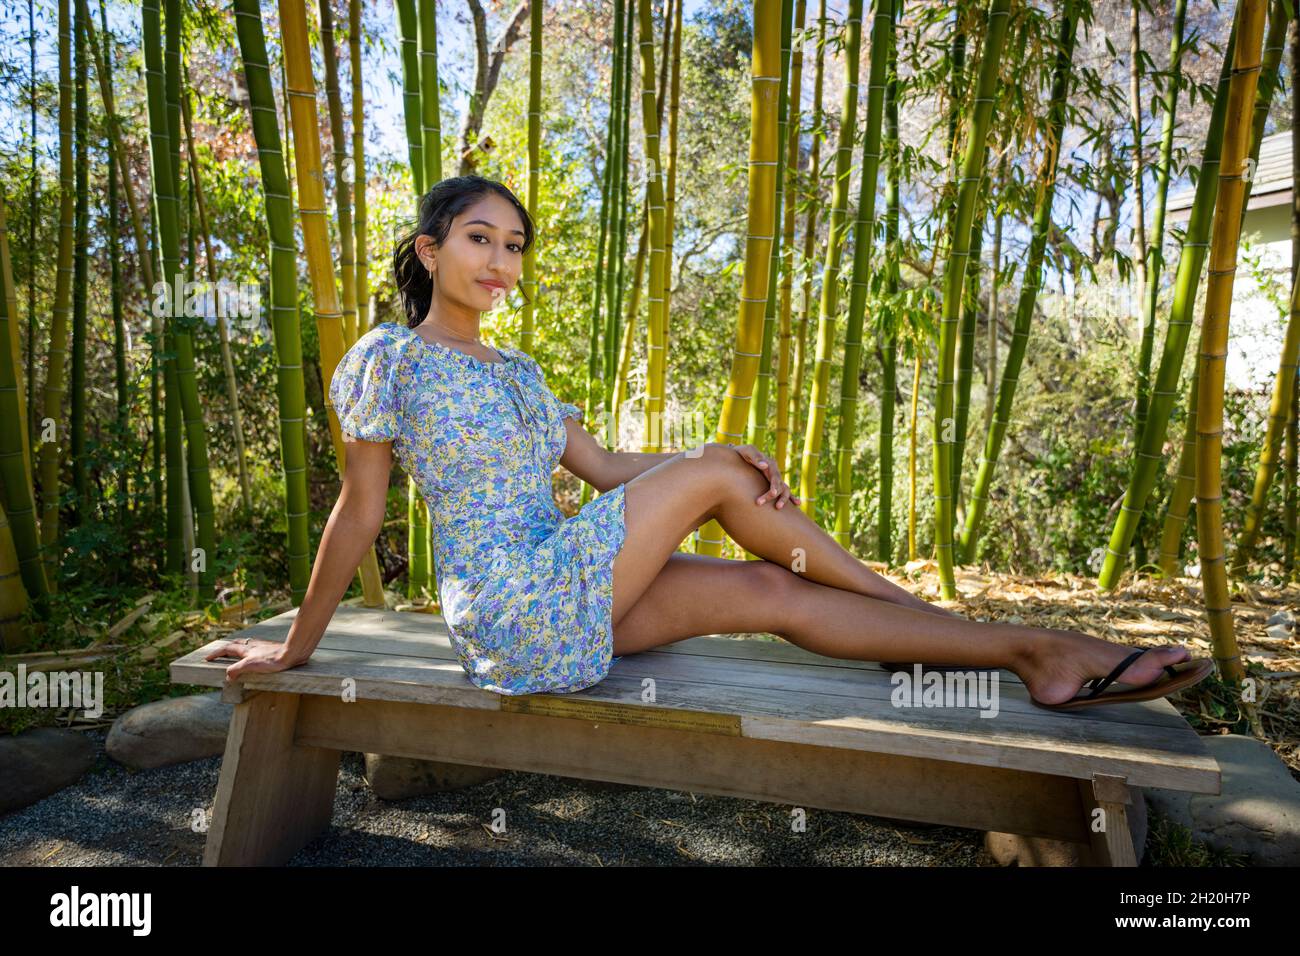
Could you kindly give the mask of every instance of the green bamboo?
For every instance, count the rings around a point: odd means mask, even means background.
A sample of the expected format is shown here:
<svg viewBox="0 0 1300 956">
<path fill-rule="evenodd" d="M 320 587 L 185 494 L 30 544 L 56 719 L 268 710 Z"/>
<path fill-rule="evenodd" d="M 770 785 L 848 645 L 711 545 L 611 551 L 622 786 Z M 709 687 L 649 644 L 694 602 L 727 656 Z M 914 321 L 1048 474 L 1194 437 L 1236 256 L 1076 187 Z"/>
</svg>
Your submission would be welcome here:
<svg viewBox="0 0 1300 956">
<path fill-rule="evenodd" d="M 530 10 L 529 103 L 527 124 L 528 140 L 526 163 L 526 186 L 525 207 L 536 222 L 539 198 L 541 114 L 543 71 L 543 0 L 532 0 Z M 535 308 L 538 290 L 535 243 L 524 253 L 520 281 L 524 298 L 520 337 L 520 348 L 531 354 L 535 347 L 534 342 Z"/>
<path fill-rule="evenodd" d="M 428 0 L 417 0 L 420 77 L 420 108 L 424 191 L 442 180 L 440 115 L 439 110 L 436 5 Z"/>
<path fill-rule="evenodd" d="M 969 420 L 970 396 L 974 372 L 975 339 L 978 322 L 979 295 L 982 273 L 982 249 L 984 224 L 990 199 L 990 177 L 983 176 L 972 227 L 959 325 L 956 397 L 956 420 L 950 492 L 951 498 L 958 511 L 957 524 L 963 519 L 960 513 L 962 483 L 961 479 Z M 991 151 L 987 144 L 981 170 L 987 170 Z"/>
<path fill-rule="evenodd" d="M 615 0 L 612 60 L 610 70 L 610 96 L 605 137 L 605 163 L 602 176 L 601 203 L 591 303 L 589 307 L 588 358 L 587 366 L 588 384 L 585 420 L 590 421 L 596 408 L 608 411 L 608 387 L 613 378 L 607 338 L 602 344 L 602 303 L 610 294 L 611 283 L 615 275 L 613 264 L 613 219 L 615 215 L 615 183 L 617 131 L 621 99 L 624 5 L 620 0 Z M 608 443 L 608 434 L 602 439 Z M 607 266 L 607 242 L 609 257 Z"/>
<path fill-rule="evenodd" d="M 302 347 L 297 290 L 297 252 L 293 216 L 272 81 L 258 0 L 234 0 L 236 31 L 250 99 L 251 124 L 257 149 L 265 203 L 268 237 L 270 325 L 277 358 L 277 401 L 281 464 L 285 486 L 285 512 L 291 599 L 296 607 L 302 605 L 310 578 L 309 496 L 307 483 L 306 410 Z"/>
<path fill-rule="evenodd" d="M 609 415 L 606 434 L 608 446 L 615 447 L 619 432 L 620 404 L 625 395 L 627 384 L 625 376 L 630 368 L 631 343 L 628 330 L 633 323 L 624 321 L 623 308 L 626 274 L 624 259 L 626 254 L 629 195 L 628 183 L 631 67 L 633 59 L 635 34 L 635 0 L 628 0 L 624 18 L 621 76 L 618 80 L 621 91 L 618 107 L 613 154 L 615 161 L 612 190 L 614 208 L 612 247 L 609 256 L 611 266 L 606 281 L 606 315 L 604 323 L 604 364 L 609 371 L 606 383 L 606 407 Z M 625 351 L 629 361 L 625 364 L 623 360 Z"/>
<path fill-rule="evenodd" d="M 666 163 L 664 286 L 664 336 L 665 356 L 671 344 L 671 315 L 673 260 L 676 200 L 676 183 L 678 166 L 681 69 L 681 19 L 684 0 L 675 0 L 672 7 L 675 24 L 672 32 L 671 55 L 671 67 L 668 80 L 669 125 L 668 157 Z M 664 107 L 661 101 L 660 109 L 661 115 Z"/>
<path fill-rule="evenodd" d="M 1186 406 L 1187 412 L 1180 455 L 1173 483 L 1162 521 L 1161 539 L 1157 564 L 1164 577 L 1173 577 L 1177 575 L 1182 541 L 1194 492 L 1197 399 L 1199 385 L 1199 363 L 1194 363 Z M 1198 355 L 1201 348 L 1198 342 Z"/>
<path fill-rule="evenodd" d="M 1193 368 L 1181 454 L 1162 522 L 1160 549 L 1157 565 L 1162 574 L 1168 577 L 1175 575 L 1192 498 L 1194 493 L 1197 391 L 1199 384 L 1199 363 Z M 1270 11 L 1269 26 L 1257 88 L 1252 124 L 1250 154 L 1251 164 L 1257 163 L 1263 136 L 1264 122 L 1277 85 L 1277 75 L 1283 39 L 1291 22 L 1290 12 L 1285 3 L 1275 2 Z M 1241 214 L 1243 227 L 1254 178 L 1245 183 Z M 1262 501 L 1252 501 L 1253 508 L 1263 508 Z"/>
<path fill-rule="evenodd" d="M 1283 564 L 1285 581 L 1289 583 L 1295 579 L 1297 542 L 1300 538 L 1297 532 L 1297 489 L 1300 463 L 1300 382 L 1293 391 L 1292 407 L 1287 430 L 1285 467 L 1286 471 L 1283 538 L 1284 546 Z M 1290 100 L 1292 163 L 1293 182 L 1300 181 L 1300 85 L 1292 83 Z M 1292 190 L 1291 219 L 1292 281 L 1300 281 L 1300 190 Z M 1295 77 L 1300 71 L 1300 21 L 1293 18 L 1288 30 L 1289 62 L 1290 74 Z"/>
<path fill-rule="evenodd" d="M 935 547 L 938 560 L 941 595 L 945 601 L 957 597 L 953 558 L 953 502 L 951 494 L 954 429 L 954 371 L 957 329 L 961 298 L 965 285 L 966 264 L 975 203 L 983 173 L 982 161 L 1000 69 L 1011 0 L 990 0 L 973 110 L 967 125 L 966 147 L 952 224 L 951 246 L 944 275 L 945 287 L 939 337 L 938 374 L 934 428 Z"/>
<path fill-rule="evenodd" d="M 415 0 L 397 0 L 404 55 L 404 111 L 408 136 L 408 152 L 412 169 L 417 215 L 420 197 L 442 179 L 436 47 L 436 11 L 433 3 L 422 2 L 416 5 Z M 413 601 L 423 600 L 427 596 L 436 600 L 437 589 L 432 526 L 427 505 L 414 479 L 407 475 L 407 548 L 408 552 L 407 597 Z"/>
<path fill-rule="evenodd" d="M 113 331 L 114 376 L 117 408 L 115 423 L 119 433 L 125 436 L 129 423 L 130 397 L 126 353 L 126 333 L 121 292 L 121 269 L 119 245 L 120 222 L 117 185 L 119 177 L 116 170 L 115 118 L 106 112 L 108 131 L 106 161 L 107 195 L 106 220 L 108 224 L 107 246 L 110 265 L 110 306 Z M 94 18 L 87 18 L 87 35 L 96 72 L 101 74 L 101 87 L 108 90 L 111 103 L 112 75 L 107 58 L 100 59 L 94 43 Z M 129 509 L 129 469 L 123 467 L 118 470 L 117 505 L 118 518 L 123 521 Z M 112 36 L 107 27 L 106 4 L 100 3 L 99 10 L 107 47 L 112 45 Z"/>
<path fill-rule="evenodd" d="M 42 559 L 30 463 L 24 442 L 22 423 L 24 412 L 18 373 L 21 359 L 18 334 L 17 299 L 13 281 L 7 231 L 6 198 L 0 193 L 0 369 L 0 504 L 8 520 L 15 550 L 15 560 L 24 596 L 34 602 L 41 617 L 48 613 L 49 588 Z"/>
<path fill-rule="evenodd" d="M 1123 571 L 1136 526 L 1157 479 L 1157 468 L 1164 459 L 1162 450 L 1190 333 L 1200 276 L 1208 247 L 1209 234 L 1218 191 L 1219 169 L 1231 66 L 1236 40 L 1237 21 L 1235 17 L 1225 53 L 1202 156 L 1202 161 L 1176 275 L 1170 321 L 1139 447 L 1134 459 L 1129 483 L 1103 558 L 1097 586 L 1104 591 L 1115 588 Z"/>
<path fill-rule="evenodd" d="M 815 244 L 817 240 L 817 218 L 820 207 L 821 166 L 820 155 L 825 128 L 822 108 L 826 38 L 826 0 L 819 0 L 818 27 L 810 136 L 811 140 L 807 188 L 807 213 L 804 232 L 804 241 L 798 268 L 801 279 L 792 307 L 797 314 L 793 379 L 790 417 L 792 437 L 798 435 L 802 412 L 809 318 L 811 303 Z M 787 482 L 792 488 L 802 486 L 802 477 L 798 470 L 803 456 L 792 446 L 786 470 Z"/>
<path fill-rule="evenodd" d="M 893 555 L 892 532 L 895 398 L 897 387 L 898 320 L 887 307 L 881 317 L 881 347 L 884 358 L 882 370 L 879 457 L 880 484 L 877 529 L 877 559 L 890 564 Z M 899 131 L 898 112 L 897 23 L 902 11 L 902 0 L 896 0 L 894 15 L 890 22 L 888 43 L 889 57 L 884 107 L 886 124 L 884 146 L 887 155 L 885 241 L 887 251 L 884 275 L 885 300 L 892 303 L 900 285 L 899 253 L 900 181 Z"/>
<path fill-rule="evenodd" d="M 217 334 L 227 401 L 230 408 L 231 436 L 234 442 L 242 503 L 246 514 L 251 516 L 253 512 L 251 481 L 246 460 L 247 456 L 243 421 L 239 398 L 240 391 L 232 353 L 226 316 L 218 309 L 214 321 Z M 183 68 L 182 121 L 187 147 L 186 151 L 190 185 L 198 215 L 198 231 L 203 237 L 207 278 L 213 289 L 217 288 L 218 279 L 215 254 L 208 225 L 206 203 L 193 135 L 189 97 L 188 65 Z M 191 240 L 196 230 L 190 229 Z"/>
<path fill-rule="evenodd" d="M 876 0 L 873 11 L 866 124 L 864 134 L 860 184 L 854 232 L 854 257 L 840 394 L 840 411 L 834 458 L 835 464 L 834 537 L 847 550 L 852 544 L 850 506 L 853 488 L 853 452 L 857 436 L 863 325 L 876 228 L 876 204 L 880 167 L 886 71 L 890 57 L 889 46 L 893 38 L 894 0 Z"/>
<path fill-rule="evenodd" d="M 806 14 L 806 0 L 796 0 L 792 30 L 802 38 L 791 50 L 790 77 L 785 95 L 789 114 L 786 123 L 786 153 L 783 166 L 785 198 L 782 209 L 783 221 L 782 247 L 785 251 L 780 283 L 780 300 L 779 339 L 776 386 L 775 439 L 773 456 L 782 475 L 790 478 L 788 464 L 791 439 L 790 405 L 791 380 L 794 346 L 792 319 L 792 304 L 794 273 L 796 260 L 795 231 L 798 184 L 798 169 L 802 89 L 802 39 Z"/>
<path fill-rule="evenodd" d="M 151 138 L 151 163 L 162 244 L 163 280 L 170 287 L 159 302 L 166 309 L 165 324 L 170 327 L 177 385 L 184 424 L 188 492 L 192 502 L 197 529 L 196 554 L 188 555 L 193 570 L 198 572 L 198 597 L 207 602 L 215 597 L 216 550 L 215 521 L 205 430 L 195 371 L 193 346 L 190 329 L 194 322 L 184 315 L 184 303 L 174 293 L 180 269 L 180 228 L 176 184 L 178 180 L 172 159 L 179 156 L 179 142 L 173 143 L 173 128 L 177 139 L 180 134 L 179 99 L 179 77 L 165 76 L 160 36 L 158 0 L 143 0 L 143 43 L 146 67 L 146 89 Z M 167 0 L 169 15 L 167 64 L 179 73 L 180 4 L 175 0 Z M 173 88 L 175 92 L 175 124 L 171 121 Z"/>
<path fill-rule="evenodd" d="M 70 0 L 59 0 L 58 11 L 59 50 L 59 155 L 60 207 L 55 299 L 52 314 L 39 438 L 41 513 L 40 529 L 45 571 L 51 594 L 58 593 L 59 573 L 59 501 L 61 493 L 60 471 L 65 442 L 63 400 L 66 392 L 65 371 L 72 293 L 74 222 L 73 117 L 73 88 L 71 64 L 73 40 Z"/>
<path fill-rule="evenodd" d="M 647 332 L 647 392 L 644 408 L 643 452 L 659 452 L 662 447 L 662 417 L 664 413 L 664 395 L 658 390 L 663 380 L 660 369 L 664 359 L 664 304 L 663 300 L 665 241 L 666 233 L 664 187 L 660 146 L 659 98 L 655 88 L 654 48 L 655 44 L 650 4 L 643 1 L 638 10 L 639 25 L 638 34 L 642 82 L 641 101 L 645 144 L 644 163 L 645 186 L 649 213 L 649 278 Z"/>
<path fill-rule="evenodd" d="M 992 482 L 1007 429 L 1032 324 L 1037 296 L 1042 281 L 1043 261 L 1052 220 L 1051 214 L 1057 179 L 1058 162 L 1071 80 L 1073 55 L 1082 5 L 1076 0 L 1063 0 L 1061 10 L 1042 159 L 1038 170 L 1032 234 L 1016 312 L 1015 328 L 998 389 L 996 410 L 987 434 L 960 543 L 960 559 L 964 564 L 973 561 Z"/>
<path fill-rule="evenodd" d="M 179 198 L 181 191 L 180 156 L 181 125 L 180 112 L 180 49 L 182 38 L 182 0 L 163 0 L 163 22 L 165 30 L 164 51 L 164 80 L 168 136 L 171 155 L 172 194 Z M 189 228 L 186 221 L 178 232 L 178 236 Z M 181 223 L 178 203 L 177 208 L 178 223 Z"/>
<path fill-rule="evenodd" d="M 621 386 L 618 368 L 625 325 L 620 322 L 619 307 L 623 237 L 619 231 L 626 229 L 626 196 L 627 146 L 623 132 L 628 91 L 625 86 L 627 69 L 630 59 L 629 35 L 633 33 L 630 4 L 615 0 L 609 129 L 606 168 L 609 180 L 609 197 L 607 238 L 608 252 L 603 244 L 598 251 L 603 270 L 592 298 L 604 297 L 604 317 L 600 334 L 604 392 L 602 400 L 606 416 L 605 434 L 601 437 L 608 448 L 615 446 L 618 392 Z M 600 303 L 593 301 L 593 310 L 599 315 Z"/>
<path fill-rule="evenodd" d="M 835 178 L 833 186 L 829 236 L 823 268 L 819 312 L 817 348 L 800 473 L 800 508 L 816 521 L 816 499 L 827 407 L 830 401 L 830 377 L 836 343 L 836 323 L 839 316 L 839 273 L 844 241 L 852 147 L 855 139 L 862 14 L 862 0 L 850 0 L 846 19 L 845 40 L 846 81 L 841 111 L 840 130 L 836 153 Z"/>
<path fill-rule="evenodd" d="M 403 94 L 403 111 L 410 167 L 414 180 L 414 191 L 418 197 L 425 192 L 423 150 L 423 136 L 421 128 L 420 93 L 420 73 L 421 69 L 418 42 L 418 23 L 415 0 L 395 0 L 401 48 Z"/>
<path fill-rule="evenodd" d="M 1163 100 L 1163 121 L 1157 170 L 1155 203 L 1151 233 L 1147 241 L 1144 289 L 1143 332 L 1139 358 L 1135 434 L 1135 445 L 1140 441 L 1148 411 L 1150 367 L 1153 349 L 1160 276 L 1164 268 L 1163 239 L 1168 189 L 1172 171 L 1172 144 L 1176 118 L 1178 96 L 1182 86 L 1182 62 L 1187 0 L 1175 0 L 1168 83 Z"/>
<path fill-rule="evenodd" d="M 15 372 L 20 376 L 19 387 L 26 390 L 23 405 L 23 449 L 28 458 L 28 469 L 35 473 L 34 445 L 30 437 L 35 428 L 34 416 L 36 409 L 35 377 L 33 373 L 37 355 L 36 257 L 30 255 L 27 279 L 28 319 L 26 327 L 26 370 L 20 363 Z M 36 249 L 36 227 L 39 219 L 40 183 L 38 172 L 36 37 L 34 9 L 34 0 L 28 0 L 29 49 L 30 169 L 28 233 L 28 249 Z"/>
<path fill-rule="evenodd" d="M 86 522 L 91 504 L 86 442 L 86 368 L 88 260 L 88 181 L 89 177 L 88 118 L 86 21 L 90 19 L 86 0 L 75 0 L 75 191 L 73 310 L 71 359 L 71 381 L 70 452 L 74 493 L 68 522 L 73 526 Z"/>
</svg>

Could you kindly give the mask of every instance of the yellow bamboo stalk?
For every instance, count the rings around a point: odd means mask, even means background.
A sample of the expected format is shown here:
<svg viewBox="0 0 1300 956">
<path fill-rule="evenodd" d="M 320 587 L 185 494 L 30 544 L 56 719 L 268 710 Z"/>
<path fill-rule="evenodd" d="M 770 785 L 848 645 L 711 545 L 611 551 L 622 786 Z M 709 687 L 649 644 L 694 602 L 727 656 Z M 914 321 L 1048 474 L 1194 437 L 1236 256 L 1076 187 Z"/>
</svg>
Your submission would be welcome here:
<svg viewBox="0 0 1300 956">
<path fill-rule="evenodd" d="M 775 198 L 779 143 L 778 114 L 781 71 L 781 0 L 755 0 L 753 7 L 754 28 L 751 91 L 751 136 L 748 167 L 748 210 L 745 261 L 730 377 L 714 441 L 735 444 L 743 444 L 754 384 L 757 378 L 766 310 L 771 251 L 776 227 Z M 714 518 L 699 529 L 696 553 L 720 556 L 724 529 Z"/>
<path fill-rule="evenodd" d="M 368 273 L 368 247 L 364 121 L 363 64 L 360 40 L 361 36 L 361 0 L 349 0 L 349 48 L 351 83 L 354 206 L 353 223 L 355 238 L 355 283 L 357 302 L 358 335 L 369 330 L 371 318 L 369 299 L 371 295 Z"/>
<path fill-rule="evenodd" d="M 298 207 L 313 294 L 313 308 L 318 333 L 324 396 L 332 442 L 340 474 L 346 470 L 346 453 L 336 411 L 329 397 L 332 377 L 345 351 L 342 316 L 338 299 L 324 195 L 316 95 L 308 40 L 306 15 L 303 0 L 279 0 L 287 94 L 294 140 L 294 162 L 298 175 Z M 363 560 L 360 568 L 364 605 L 371 607 L 384 607 L 383 587 L 373 546 Z"/>
<path fill-rule="evenodd" d="M 1238 35 L 1229 87 L 1223 146 L 1219 174 L 1219 190 L 1214 215 L 1200 357 L 1196 458 L 1197 532 L 1205 608 L 1211 632 L 1214 655 L 1223 678 L 1238 683 L 1245 675 L 1235 636 L 1225 563 L 1222 512 L 1221 464 L 1223 419 L 1223 386 L 1231 306 L 1246 182 L 1243 178 L 1257 83 L 1262 61 L 1261 54 L 1267 0 L 1240 0 Z"/>
</svg>

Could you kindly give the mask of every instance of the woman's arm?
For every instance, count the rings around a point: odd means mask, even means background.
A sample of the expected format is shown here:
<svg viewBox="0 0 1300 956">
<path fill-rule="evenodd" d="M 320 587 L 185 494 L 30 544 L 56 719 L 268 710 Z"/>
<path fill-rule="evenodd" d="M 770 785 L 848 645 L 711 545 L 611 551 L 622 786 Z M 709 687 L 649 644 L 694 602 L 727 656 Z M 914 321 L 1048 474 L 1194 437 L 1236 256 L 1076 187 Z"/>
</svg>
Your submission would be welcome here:
<svg viewBox="0 0 1300 956">
<path fill-rule="evenodd" d="M 680 456 L 681 452 L 646 453 L 642 452 L 611 452 L 607 471 L 607 480 L 611 488 L 628 481 L 662 462 Z"/>
<path fill-rule="evenodd" d="M 636 452 L 612 452 L 604 448 L 576 418 L 564 418 L 567 436 L 565 449 L 560 462 L 566 469 L 602 493 L 606 492 L 662 462 L 678 456 L 681 452 L 644 453 Z"/>
<path fill-rule="evenodd" d="M 381 528 L 384 517 L 392 462 L 392 442 L 350 441 L 346 445 L 346 460 L 343 486 L 323 533 L 307 590 L 284 643 L 257 641 L 246 644 L 230 643 L 214 650 L 207 658 L 237 656 L 241 659 L 226 670 L 228 679 L 236 679 L 245 672 L 272 672 L 287 669 L 306 662 L 314 651 L 367 550 L 371 547 Z"/>
</svg>

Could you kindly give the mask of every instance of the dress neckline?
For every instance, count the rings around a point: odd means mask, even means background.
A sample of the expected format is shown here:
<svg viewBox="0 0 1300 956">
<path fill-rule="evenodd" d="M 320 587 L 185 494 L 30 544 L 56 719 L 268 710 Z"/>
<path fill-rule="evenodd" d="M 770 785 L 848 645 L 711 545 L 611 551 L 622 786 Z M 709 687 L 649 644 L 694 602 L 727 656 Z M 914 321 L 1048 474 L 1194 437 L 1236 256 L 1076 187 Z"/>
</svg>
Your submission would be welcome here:
<svg viewBox="0 0 1300 956">
<path fill-rule="evenodd" d="M 419 335 L 415 328 L 398 322 L 398 326 L 408 332 L 428 348 L 453 356 L 455 360 L 474 368 L 491 368 L 508 365 L 514 361 L 512 350 L 507 347 L 500 347 L 487 343 L 495 351 L 502 356 L 502 361 L 492 361 L 480 359 L 461 350 L 453 348 L 435 340 L 428 339 Z"/>
</svg>

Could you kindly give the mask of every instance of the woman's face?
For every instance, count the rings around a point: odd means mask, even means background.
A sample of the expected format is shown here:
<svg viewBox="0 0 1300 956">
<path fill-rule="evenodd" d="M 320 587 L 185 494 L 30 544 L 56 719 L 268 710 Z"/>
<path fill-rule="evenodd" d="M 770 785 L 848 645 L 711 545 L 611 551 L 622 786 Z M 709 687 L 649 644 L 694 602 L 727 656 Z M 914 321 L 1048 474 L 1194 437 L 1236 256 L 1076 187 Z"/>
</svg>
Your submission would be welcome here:
<svg viewBox="0 0 1300 956">
<path fill-rule="evenodd" d="M 517 282 L 522 270 L 524 233 L 522 220 L 512 204 L 496 193 L 490 193 L 454 217 L 445 242 L 438 247 L 431 236 L 422 235 L 416 238 L 416 251 L 426 269 L 432 270 L 435 294 L 467 309 L 485 311 L 499 306 Z"/>
</svg>

